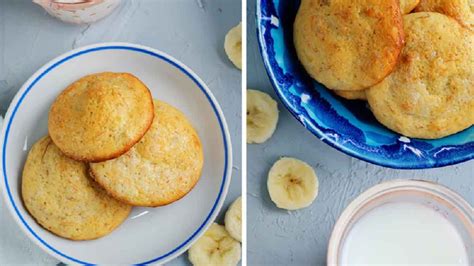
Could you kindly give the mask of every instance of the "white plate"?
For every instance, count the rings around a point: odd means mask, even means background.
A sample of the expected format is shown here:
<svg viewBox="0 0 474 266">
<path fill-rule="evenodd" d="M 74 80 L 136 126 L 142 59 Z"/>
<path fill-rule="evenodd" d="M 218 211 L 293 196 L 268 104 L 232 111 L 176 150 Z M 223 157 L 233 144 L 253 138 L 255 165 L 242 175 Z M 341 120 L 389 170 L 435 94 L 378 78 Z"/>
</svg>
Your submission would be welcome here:
<svg viewBox="0 0 474 266">
<path fill-rule="evenodd" d="M 226 123 L 220 107 L 206 85 L 189 68 L 170 56 L 154 49 L 138 45 L 123 43 L 103 43 L 80 48 L 67 53 L 49 62 L 34 74 L 21 88 L 12 102 L 5 117 L 5 123 L 1 136 L 1 169 L 2 176 L 1 185 L 6 203 L 18 224 L 30 239 L 47 252 L 65 263 L 117 264 L 164 263 L 184 252 L 206 229 L 215 218 L 225 198 L 230 180 L 232 160 L 230 139 Z M 201 178 L 195 188 L 182 199 L 170 205 L 157 208 L 134 208 L 127 220 L 112 233 L 98 240 L 86 241 L 71 241 L 56 236 L 40 227 L 27 212 L 22 204 L 20 189 L 22 169 L 29 149 L 38 139 L 47 133 L 47 117 L 49 108 L 56 96 L 70 83 L 85 75 L 102 71 L 129 72 L 140 78 L 150 89 L 154 97 L 168 102 L 184 112 L 196 129 L 202 141 L 205 161 Z"/>
</svg>

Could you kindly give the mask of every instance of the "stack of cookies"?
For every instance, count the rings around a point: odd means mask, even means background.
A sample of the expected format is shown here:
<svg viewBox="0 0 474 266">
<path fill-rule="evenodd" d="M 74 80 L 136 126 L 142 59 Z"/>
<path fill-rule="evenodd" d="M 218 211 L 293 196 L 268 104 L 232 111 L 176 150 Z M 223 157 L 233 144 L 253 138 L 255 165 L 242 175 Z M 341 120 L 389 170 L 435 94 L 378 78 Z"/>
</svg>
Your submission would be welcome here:
<svg viewBox="0 0 474 266">
<path fill-rule="evenodd" d="M 42 138 L 34 145 L 30 151 L 23 170 L 22 193 L 24 204 L 28 211 L 41 226 L 59 236 L 74 240 L 86 240 L 98 238 L 111 232 L 126 219 L 133 206 L 143 206 L 154 207 L 169 204 L 183 197 L 194 187 L 200 177 L 203 164 L 203 155 L 202 146 L 198 135 L 183 113 L 166 103 L 153 99 L 149 90 L 138 78 L 128 73 L 113 73 L 107 72 L 85 76 L 69 86 L 57 97 L 50 110 L 48 122 L 49 135 Z"/>
<path fill-rule="evenodd" d="M 370 0 L 358 1 L 336 0 L 302 0 L 294 25 L 294 42 L 298 57 L 309 75 L 340 96 L 349 99 L 367 100 L 371 110 L 379 121 L 389 129 L 409 137 L 429 139 L 441 138 L 462 131 L 474 124 L 474 12 L 474 6 L 470 0 Z"/>
</svg>

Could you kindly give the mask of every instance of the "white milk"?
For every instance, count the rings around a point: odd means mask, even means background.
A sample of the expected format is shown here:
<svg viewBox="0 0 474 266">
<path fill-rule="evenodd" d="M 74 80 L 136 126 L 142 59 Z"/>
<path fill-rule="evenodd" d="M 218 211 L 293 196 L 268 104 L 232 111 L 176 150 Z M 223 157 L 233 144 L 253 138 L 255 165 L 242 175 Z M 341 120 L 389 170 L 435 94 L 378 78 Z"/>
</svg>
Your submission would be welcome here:
<svg viewBox="0 0 474 266">
<path fill-rule="evenodd" d="M 461 237 L 453 225 L 439 213 L 423 205 L 414 203 L 400 202 L 396 203 L 388 203 L 375 208 L 364 215 L 359 219 L 349 232 L 342 249 L 341 261 L 343 265 L 352 264 L 365 265 L 369 264 L 376 265 L 392 265 L 396 264 L 413 265 L 468 265 L 468 259 L 467 252 Z"/>
</svg>

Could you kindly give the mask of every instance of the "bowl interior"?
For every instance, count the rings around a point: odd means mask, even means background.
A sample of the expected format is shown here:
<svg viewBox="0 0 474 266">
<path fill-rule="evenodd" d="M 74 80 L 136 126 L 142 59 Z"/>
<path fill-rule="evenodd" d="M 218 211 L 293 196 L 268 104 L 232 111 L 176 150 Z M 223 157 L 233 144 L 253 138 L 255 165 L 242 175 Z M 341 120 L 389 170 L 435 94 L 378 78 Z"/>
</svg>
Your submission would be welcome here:
<svg viewBox="0 0 474 266">
<path fill-rule="evenodd" d="M 441 139 L 431 140 L 412 139 L 400 135 L 386 128 L 375 119 L 368 107 L 366 102 L 345 100 L 333 94 L 321 84 L 310 78 L 298 60 L 293 43 L 293 24 L 300 1 L 274 0 L 258 0 L 257 5 L 257 27 L 259 43 L 265 66 L 276 91 L 282 101 L 289 110 L 305 127 L 322 140 L 334 147 L 352 156 L 380 165 L 396 168 L 426 168 L 443 166 L 468 160 L 474 158 L 474 126 L 459 133 Z"/>
<path fill-rule="evenodd" d="M 14 210 L 14 214 L 23 229 L 43 248 L 65 262 L 94 263 L 100 264 L 109 263 L 141 263 L 153 260 L 163 262 L 181 253 L 207 226 L 213 219 L 224 199 L 228 183 L 229 150 L 225 124 L 218 107 L 204 87 L 186 70 L 158 54 L 145 48 L 139 48 L 126 45 L 113 46 L 103 45 L 72 52 L 68 57 L 53 60 L 49 69 L 43 68 L 30 79 L 20 91 L 10 107 L 5 122 L 2 164 L 5 168 L 2 182 L 7 194 L 7 204 Z M 134 208 L 128 219 L 111 234 L 97 240 L 89 241 L 70 241 L 53 235 L 38 225 L 23 207 L 20 193 L 21 173 L 28 152 L 33 144 L 41 137 L 47 134 L 47 121 L 48 111 L 54 99 L 66 86 L 84 75 L 101 71 L 128 72 L 140 78 L 150 89 L 154 97 L 167 102 L 180 109 L 190 120 L 202 140 L 205 161 L 201 178 L 194 189 L 182 199 L 167 206 L 155 208 Z"/>
</svg>

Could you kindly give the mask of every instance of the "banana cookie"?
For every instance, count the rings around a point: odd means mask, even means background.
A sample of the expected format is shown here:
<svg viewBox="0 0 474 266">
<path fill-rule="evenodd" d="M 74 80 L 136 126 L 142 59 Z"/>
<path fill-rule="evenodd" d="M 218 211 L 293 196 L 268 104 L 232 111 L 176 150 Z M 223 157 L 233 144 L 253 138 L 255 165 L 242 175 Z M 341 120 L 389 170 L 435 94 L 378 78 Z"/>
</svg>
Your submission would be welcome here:
<svg viewBox="0 0 474 266">
<path fill-rule="evenodd" d="M 339 0 L 303 0 L 299 8 L 294 25 L 294 42 L 298 58 L 310 76 L 317 80 L 330 89 L 336 90 L 362 90 L 374 85 L 381 81 L 394 69 L 403 45 L 403 29 L 401 13 L 398 0 L 359 0 L 355 1 Z"/>
<path fill-rule="evenodd" d="M 343 98 L 350 100 L 365 100 L 367 99 L 365 90 L 352 91 L 348 91 L 334 90 L 333 92 L 337 95 Z"/>
<path fill-rule="evenodd" d="M 414 11 L 419 12 L 436 12 L 444 14 L 451 17 L 455 19 L 465 27 L 474 32 L 474 0 L 421 0 L 419 4 Z"/>
<path fill-rule="evenodd" d="M 396 70 L 383 81 L 367 91 L 368 102 L 376 118 L 387 127 L 401 134 L 411 137 L 429 139 L 439 138 L 456 133 L 473 125 L 474 121 L 474 34 L 462 26 L 453 19 L 440 13 L 422 12 L 404 15 L 404 23 L 406 39 L 406 45 L 403 50 Z"/>
<path fill-rule="evenodd" d="M 200 177 L 203 164 L 203 155 L 202 146 L 198 135 L 183 113 L 171 106 L 161 101 L 155 101 L 154 107 L 155 113 L 155 118 L 150 129 L 141 140 L 130 151 L 115 159 L 104 162 L 90 164 L 91 174 L 95 180 L 117 199 L 135 206 L 159 206 L 171 203 L 183 197 L 194 187 Z"/>
<path fill-rule="evenodd" d="M 420 0 L 400 0 L 400 7 L 402 14 L 406 14 L 410 13 L 413 9 L 415 9 L 420 2 Z"/>
<path fill-rule="evenodd" d="M 130 211 L 131 207 L 116 200 L 110 196 L 88 176 L 87 165 L 70 159 L 63 154 L 47 135 L 34 144 L 28 155 L 24 168 L 21 189 L 23 201 L 27 210 L 41 226 L 59 236 L 74 240 L 86 240 L 95 239 L 110 233 L 126 219 Z"/>
<path fill-rule="evenodd" d="M 154 116 L 153 107 L 153 101 L 150 91 L 139 79 L 129 73 L 116 73 L 106 72 L 86 76 L 73 83 L 60 94 L 52 105 L 49 115 L 48 126 L 49 134 L 54 142 L 64 154 L 75 160 L 91 162 L 98 162 L 115 158 L 126 152 L 141 139 L 151 125 Z"/>
</svg>

